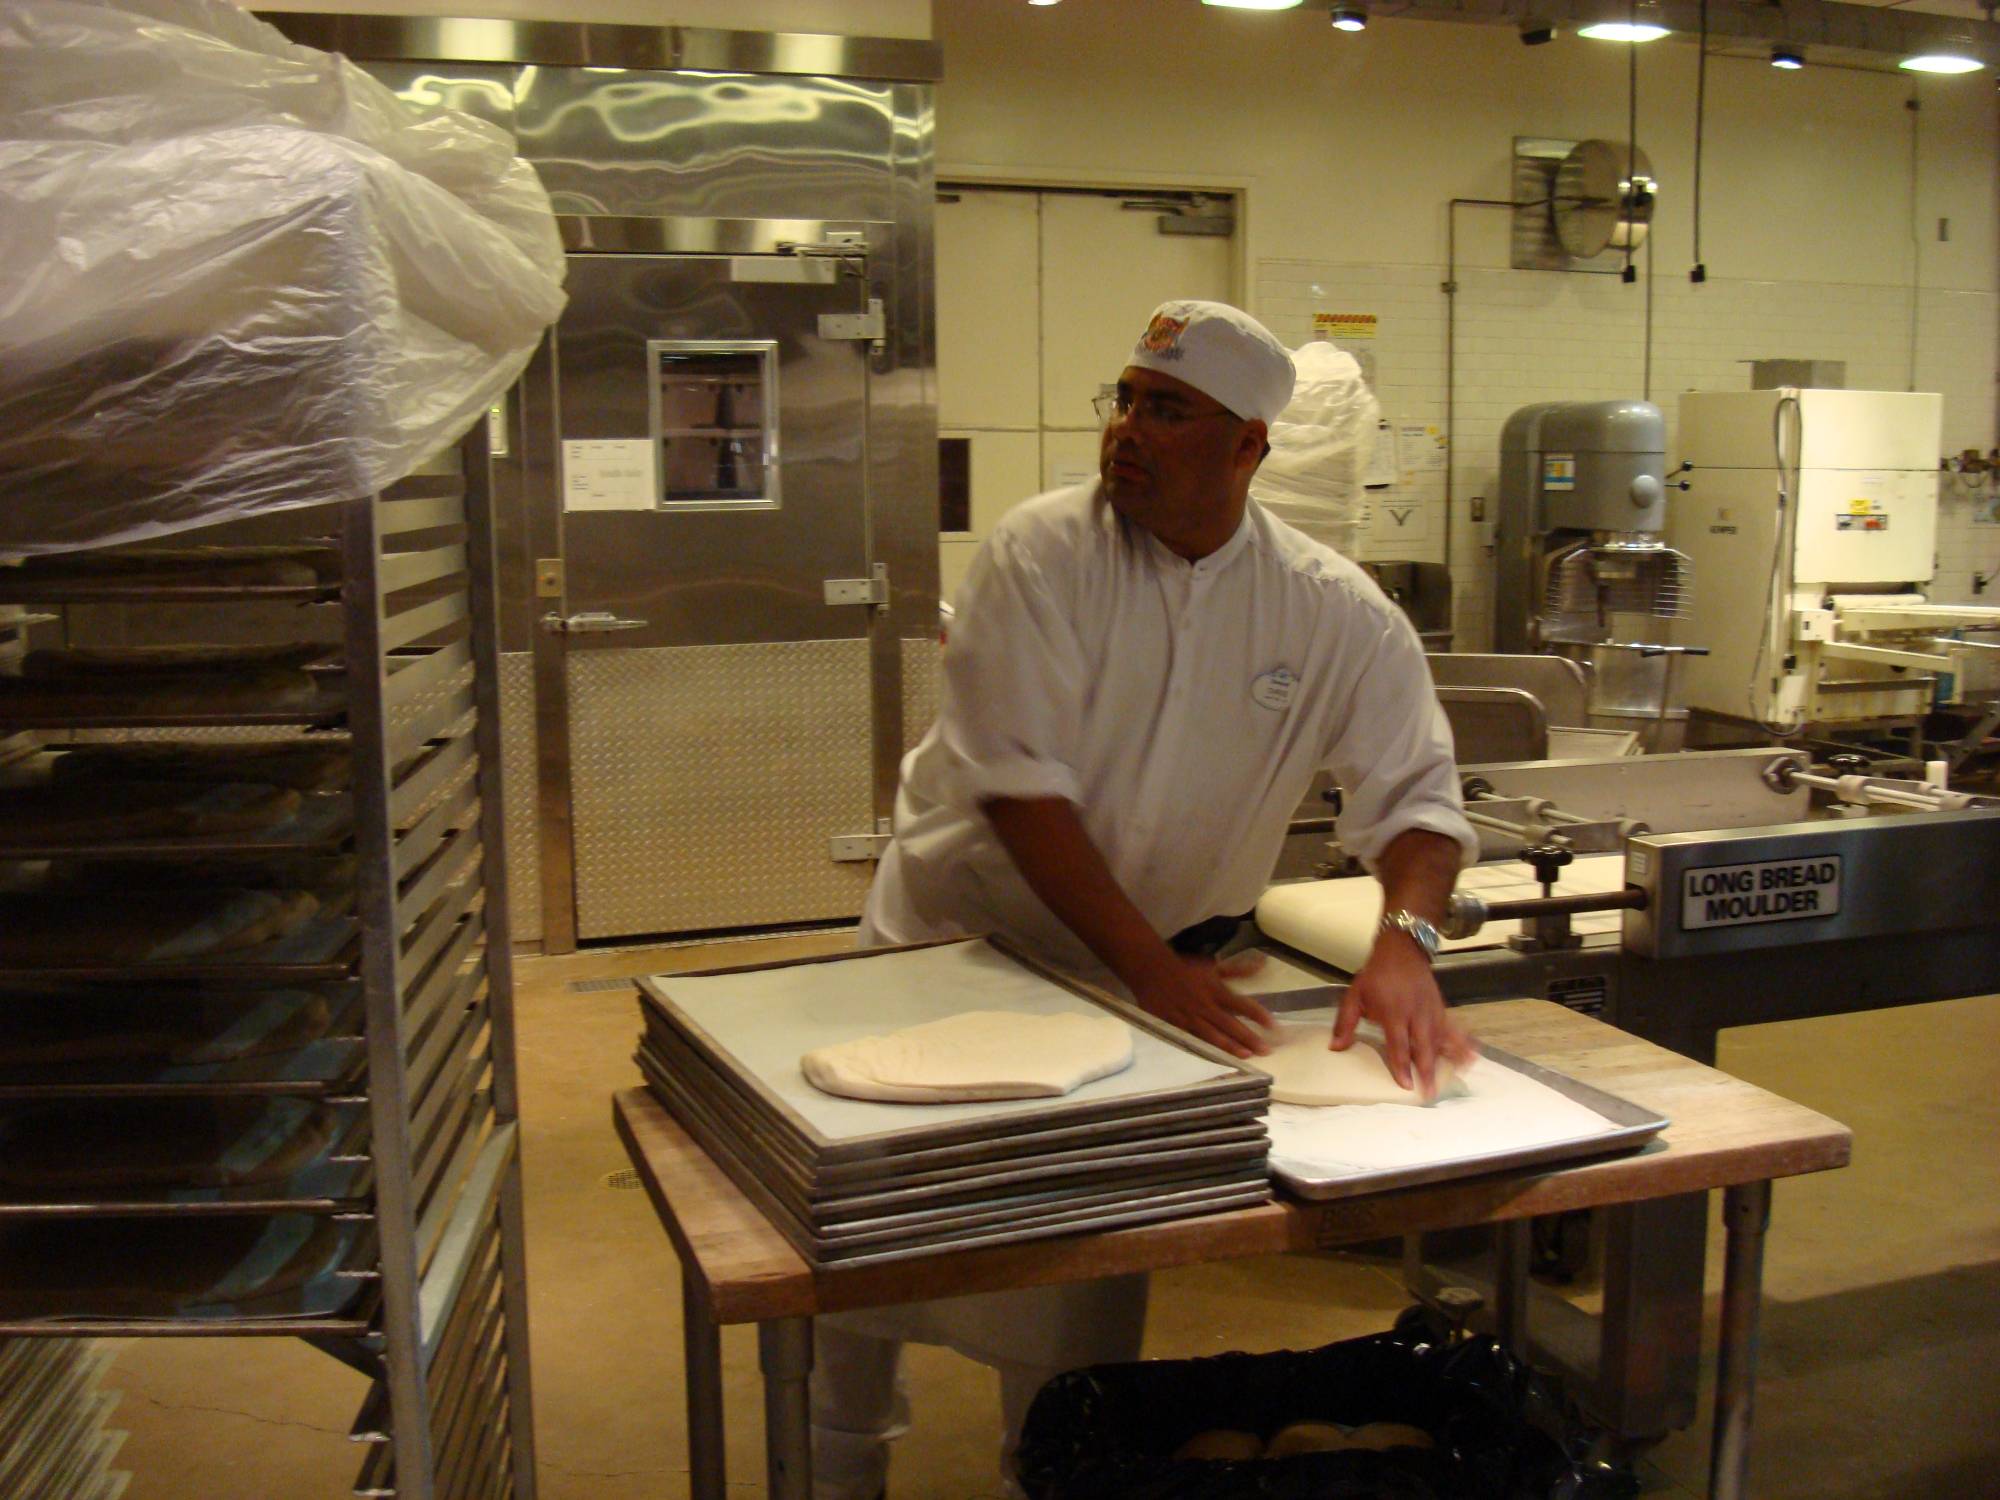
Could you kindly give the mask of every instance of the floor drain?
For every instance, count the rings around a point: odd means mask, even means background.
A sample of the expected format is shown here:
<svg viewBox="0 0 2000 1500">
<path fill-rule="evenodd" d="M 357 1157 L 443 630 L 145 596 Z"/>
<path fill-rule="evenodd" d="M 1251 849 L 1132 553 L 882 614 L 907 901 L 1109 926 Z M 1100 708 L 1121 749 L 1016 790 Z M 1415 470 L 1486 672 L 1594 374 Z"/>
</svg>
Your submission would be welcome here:
<svg viewBox="0 0 2000 1500">
<path fill-rule="evenodd" d="M 635 1190 L 642 1186 L 641 1179 L 635 1169 L 627 1168 L 612 1172 L 603 1179 L 603 1186 L 615 1190 Z"/>
<path fill-rule="evenodd" d="M 606 992 L 624 989 L 636 988 L 636 979 L 628 977 L 572 981 L 569 987 L 572 993 L 580 994 Z"/>
</svg>

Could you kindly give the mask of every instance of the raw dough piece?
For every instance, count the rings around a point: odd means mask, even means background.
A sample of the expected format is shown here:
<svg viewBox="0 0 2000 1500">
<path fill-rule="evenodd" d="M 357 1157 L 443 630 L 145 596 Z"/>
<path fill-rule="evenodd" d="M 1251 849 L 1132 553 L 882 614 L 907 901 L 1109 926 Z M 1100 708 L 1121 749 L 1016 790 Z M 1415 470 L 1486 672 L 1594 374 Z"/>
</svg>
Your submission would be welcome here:
<svg viewBox="0 0 2000 1500">
<path fill-rule="evenodd" d="M 1428 1449 L 1435 1447 L 1435 1441 L 1427 1431 L 1409 1424 L 1392 1422 L 1374 1422 L 1355 1429 L 1347 1435 L 1346 1447 L 1354 1449 L 1369 1449 L 1381 1451 L 1403 1448 Z"/>
<path fill-rule="evenodd" d="M 1279 1022 L 1272 1032 L 1273 1050 L 1265 1056 L 1248 1058 L 1249 1064 L 1273 1077 L 1271 1097 L 1275 1103 L 1315 1106 L 1362 1104 L 1422 1105 L 1429 1102 L 1396 1083 L 1377 1044 L 1359 1036 L 1345 1052 L 1329 1050 L 1330 1027 L 1324 1022 Z M 1435 1075 L 1439 1099 L 1462 1096 L 1468 1092 L 1454 1069 L 1440 1058 Z"/>
<path fill-rule="evenodd" d="M 1005 1011 L 971 1011 L 885 1034 L 820 1048 L 801 1057 L 801 1068 L 809 1082 L 826 1093 L 852 1098 L 932 1103 L 1061 1096 L 1092 1080 L 1123 1070 L 1134 1059 L 1130 1027 L 1114 1017 L 1065 1014 L 1039 1015 Z"/>
<path fill-rule="evenodd" d="M 1263 1449 L 1263 1458 L 1276 1459 L 1308 1453 L 1319 1453 L 1340 1451 L 1353 1446 L 1348 1430 L 1334 1422 L 1308 1420 L 1293 1423 L 1276 1432 Z"/>
<path fill-rule="evenodd" d="M 1182 1443 L 1171 1456 L 1176 1460 L 1231 1461 L 1249 1461 L 1263 1457 L 1263 1443 L 1254 1433 L 1233 1429 L 1210 1429 L 1195 1434 Z"/>
</svg>

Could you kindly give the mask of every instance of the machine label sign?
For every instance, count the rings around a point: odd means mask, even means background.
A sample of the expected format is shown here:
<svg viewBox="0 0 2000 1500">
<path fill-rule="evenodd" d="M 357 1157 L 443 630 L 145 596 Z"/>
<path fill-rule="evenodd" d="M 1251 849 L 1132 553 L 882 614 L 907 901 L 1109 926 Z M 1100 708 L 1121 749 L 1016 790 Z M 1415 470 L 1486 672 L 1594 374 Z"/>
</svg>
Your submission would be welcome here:
<svg viewBox="0 0 2000 1500">
<path fill-rule="evenodd" d="M 1841 855 L 1831 855 L 1697 868 L 1683 872 L 1682 930 L 1767 923 L 1830 916 L 1840 910 Z"/>
<path fill-rule="evenodd" d="M 1547 491 L 1574 491 L 1576 487 L 1576 460 L 1573 454 L 1547 454 L 1543 462 L 1543 488 Z"/>
</svg>

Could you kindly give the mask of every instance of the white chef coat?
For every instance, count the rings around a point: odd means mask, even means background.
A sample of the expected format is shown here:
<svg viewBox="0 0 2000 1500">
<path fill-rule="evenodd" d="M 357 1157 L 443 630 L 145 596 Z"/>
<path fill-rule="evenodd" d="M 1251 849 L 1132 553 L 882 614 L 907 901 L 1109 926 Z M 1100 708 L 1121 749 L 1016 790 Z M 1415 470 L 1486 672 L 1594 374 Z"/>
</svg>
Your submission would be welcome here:
<svg viewBox="0 0 2000 1500">
<path fill-rule="evenodd" d="M 1110 508 L 1094 482 L 1041 495 L 1007 514 L 971 564 L 945 653 L 939 718 L 903 763 L 893 836 L 868 897 L 863 941 L 906 942 L 996 930 L 1061 969 L 1102 982 L 1109 976 L 1091 953 L 1030 890 L 979 810 L 983 799 L 1061 797 L 1072 801 L 1122 889 L 1163 937 L 1213 916 L 1249 912 L 1267 885 L 1289 823 L 1318 769 L 1330 769 L 1344 791 L 1340 839 L 1369 865 L 1398 834 L 1416 827 L 1454 838 L 1475 859 L 1478 841 L 1463 815 L 1450 738 L 1414 628 L 1358 566 L 1249 503 L 1239 528 L 1219 550 L 1192 564 Z"/>
</svg>

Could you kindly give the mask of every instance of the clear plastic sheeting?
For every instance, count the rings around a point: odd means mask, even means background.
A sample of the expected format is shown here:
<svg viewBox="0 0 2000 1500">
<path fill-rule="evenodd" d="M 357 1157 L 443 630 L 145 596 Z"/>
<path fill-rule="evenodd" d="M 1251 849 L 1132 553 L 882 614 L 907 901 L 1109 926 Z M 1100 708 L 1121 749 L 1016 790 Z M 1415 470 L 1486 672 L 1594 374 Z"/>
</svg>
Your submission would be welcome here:
<svg viewBox="0 0 2000 1500">
<path fill-rule="evenodd" d="M 412 107 L 344 59 L 288 43 L 276 30 L 220 0 L 48 1 L 0 8 L 0 555 L 59 551 L 146 538 L 250 514 L 344 499 L 388 487 L 460 434 L 512 384 L 563 305 L 564 257 L 545 189 L 503 130 L 452 110 Z"/>
<path fill-rule="evenodd" d="M 1353 356 L 1329 343 L 1312 341 L 1293 353 L 1297 376 L 1292 400 L 1269 429 L 1270 451 L 1252 480 L 1250 495 L 1279 519 L 1348 556 L 1355 554 L 1361 520 L 1364 478 L 1379 417 L 1379 405 Z"/>
</svg>

